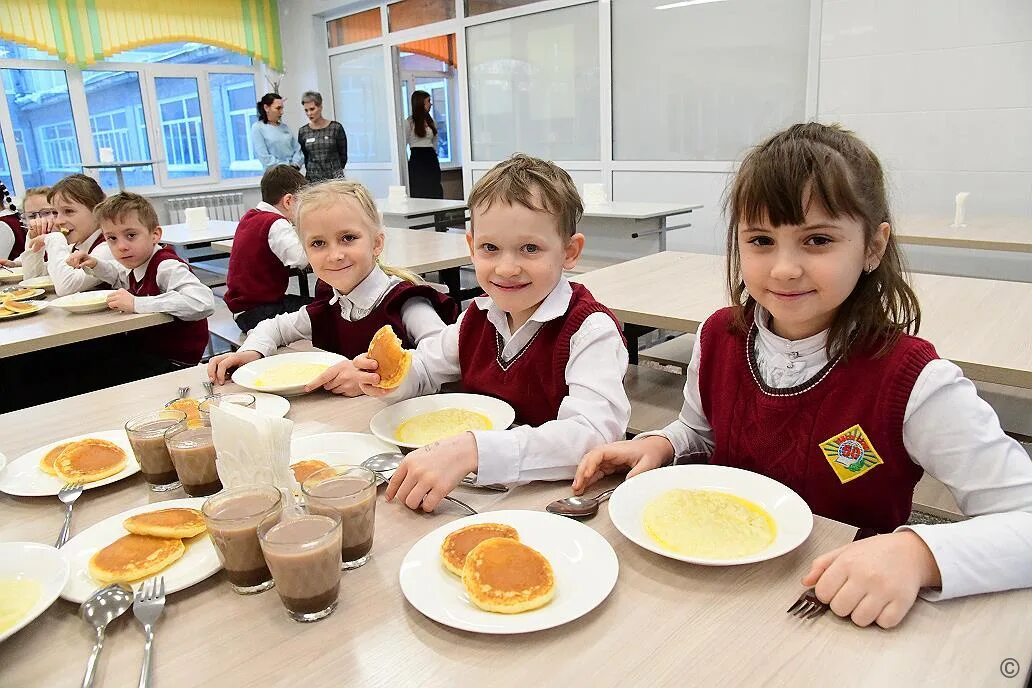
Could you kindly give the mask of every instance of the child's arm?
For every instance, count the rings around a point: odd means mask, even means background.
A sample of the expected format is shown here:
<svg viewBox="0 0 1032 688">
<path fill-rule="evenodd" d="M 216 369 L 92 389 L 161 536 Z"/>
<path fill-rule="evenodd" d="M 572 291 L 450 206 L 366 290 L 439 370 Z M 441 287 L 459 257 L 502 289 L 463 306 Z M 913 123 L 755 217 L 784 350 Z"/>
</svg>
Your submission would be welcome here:
<svg viewBox="0 0 1032 688">
<path fill-rule="evenodd" d="M 286 218 L 273 222 L 268 235 L 268 241 L 270 249 L 284 265 L 290 268 L 305 268 L 309 263 L 303 247 L 294 228 Z"/>
<path fill-rule="evenodd" d="M 227 376 L 231 370 L 247 363 L 272 354 L 279 348 L 301 340 L 312 340 L 312 328 L 307 308 L 303 307 L 297 311 L 280 315 L 261 321 L 250 332 L 238 351 L 213 357 L 209 362 L 207 370 L 210 381 L 224 385 Z"/>
<path fill-rule="evenodd" d="M 210 288 L 206 286 L 192 273 L 187 265 L 177 260 L 164 260 L 158 267 L 156 273 L 156 281 L 162 293 L 155 296 L 135 296 L 134 311 L 138 313 L 165 313 L 185 321 L 203 320 L 214 313 L 214 296 Z"/>
<path fill-rule="evenodd" d="M 391 403 L 417 396 L 436 393 L 446 383 L 458 380 L 461 376 L 458 347 L 459 326 L 464 316 L 464 312 L 455 324 L 446 326 L 437 334 L 425 337 L 418 345 L 412 357 L 412 363 L 409 371 L 398 388 L 389 391 L 366 384 L 361 384 L 361 392 L 367 395 L 384 398 Z M 363 354 L 354 359 L 355 366 L 361 371 L 375 371 L 376 363 Z"/>
<path fill-rule="evenodd" d="M 446 324 L 427 299 L 421 297 L 408 299 L 401 308 L 402 321 L 409 336 L 415 343 L 417 347 L 423 340 L 436 335 L 445 329 Z"/>
<path fill-rule="evenodd" d="M 24 279 L 30 279 L 48 274 L 44 260 L 44 251 L 41 247 L 37 252 L 31 248 L 32 239 L 28 239 L 26 243 L 26 250 L 16 259 L 22 266 Z"/>
<path fill-rule="evenodd" d="M 54 284 L 56 295 L 61 296 L 76 293 L 92 288 L 101 284 L 101 280 L 81 270 L 70 267 L 66 261 L 71 253 L 72 246 L 68 244 L 66 237 L 61 232 L 52 232 L 43 236 L 47 253 L 46 269 Z M 93 255 L 100 260 L 107 260 L 112 258 L 109 248 L 103 243 Z"/>
<path fill-rule="evenodd" d="M 91 256 L 80 251 L 76 251 L 68 258 L 67 263 L 72 267 L 79 267 L 84 271 L 100 280 L 115 289 L 121 289 L 128 286 L 128 272 L 114 260 L 98 260 L 95 256 Z"/>
</svg>

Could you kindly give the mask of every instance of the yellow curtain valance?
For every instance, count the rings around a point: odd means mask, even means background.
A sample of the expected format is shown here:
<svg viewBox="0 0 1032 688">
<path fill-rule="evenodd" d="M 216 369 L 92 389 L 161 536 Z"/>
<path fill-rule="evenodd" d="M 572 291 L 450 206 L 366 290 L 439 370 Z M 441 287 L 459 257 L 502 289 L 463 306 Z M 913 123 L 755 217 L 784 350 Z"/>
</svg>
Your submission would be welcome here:
<svg viewBox="0 0 1032 688">
<path fill-rule="evenodd" d="M 277 0 L 175 0 L 169 3 L 153 4 L 138 0 L 3 0 L 0 4 L 0 38 L 31 46 L 57 56 L 69 63 L 85 66 L 127 50 L 147 45 L 184 41 L 201 42 L 248 55 L 277 70 L 283 70 Z"/>
</svg>

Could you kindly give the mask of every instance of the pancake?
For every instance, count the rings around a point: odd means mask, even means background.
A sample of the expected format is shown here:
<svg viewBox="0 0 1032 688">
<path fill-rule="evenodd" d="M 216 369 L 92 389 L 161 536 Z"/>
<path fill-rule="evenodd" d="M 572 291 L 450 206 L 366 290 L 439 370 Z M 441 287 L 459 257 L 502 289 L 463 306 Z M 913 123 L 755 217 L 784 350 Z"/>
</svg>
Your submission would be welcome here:
<svg viewBox="0 0 1032 688">
<path fill-rule="evenodd" d="M 299 484 L 303 483 L 307 478 L 316 472 L 325 468 L 329 468 L 330 465 L 320 460 L 314 459 L 307 459 L 291 465 L 290 467 L 296 479 Z"/>
<path fill-rule="evenodd" d="M 552 600 L 555 593 L 555 576 L 550 563 L 542 554 L 522 543 L 508 538 L 490 538 L 477 545 L 468 555 L 464 566 L 462 580 L 470 600 L 478 607 L 491 612 L 509 614 L 521 613 L 542 607 Z"/>
<path fill-rule="evenodd" d="M 27 313 L 39 310 L 39 306 L 36 304 L 27 302 L 23 302 L 11 299 L 7 299 L 2 302 L 2 307 L 7 310 L 16 313 Z"/>
<path fill-rule="evenodd" d="M 206 530 L 206 525 L 201 512 L 195 509 L 181 508 L 172 508 L 141 513 L 130 517 L 123 522 L 123 527 L 131 533 L 162 538 L 174 538 L 183 539 L 198 535 Z"/>
<path fill-rule="evenodd" d="M 62 443 L 57 445 L 47 452 L 40 461 L 39 466 L 42 471 L 50 475 L 57 476 L 54 465 L 59 455 L 67 448 L 71 446 L 74 442 L 69 443 Z"/>
<path fill-rule="evenodd" d="M 169 402 L 166 406 L 166 408 L 179 411 L 185 413 L 188 421 L 200 419 L 200 412 L 199 407 L 200 403 L 197 399 L 189 398 L 182 398 Z"/>
<path fill-rule="evenodd" d="M 443 564 L 449 571 L 457 576 L 462 577 L 464 565 L 469 552 L 483 541 L 490 538 L 508 538 L 519 541 L 518 532 L 509 525 L 494 523 L 479 523 L 459 529 L 449 534 L 442 543 L 440 551 Z"/>
<path fill-rule="evenodd" d="M 665 492 L 652 499 L 644 508 L 642 516 L 643 528 L 650 538 L 666 549 L 678 554 L 708 559 L 735 559 L 747 557 L 765 549 L 775 540 L 777 530 L 775 521 L 762 507 L 738 496 L 714 490 L 673 489 Z"/>
<path fill-rule="evenodd" d="M 398 387 L 408 372 L 411 364 L 412 353 L 403 349 L 401 340 L 397 336 L 390 325 L 384 325 L 374 335 L 370 342 L 367 355 L 378 363 L 377 372 L 380 376 L 380 382 L 377 387 L 385 389 L 392 389 Z"/>
<path fill-rule="evenodd" d="M 72 443 L 62 451 L 55 461 L 54 468 L 58 477 L 68 482 L 94 482 L 118 473 L 125 467 L 127 458 L 124 449 L 113 443 L 102 439 L 88 438 Z"/>
<path fill-rule="evenodd" d="M 103 584 L 134 581 L 152 576 L 166 568 L 185 554 L 185 546 L 180 539 L 172 539 L 133 534 L 127 534 L 95 553 L 90 559 L 88 565 L 89 574 L 97 581 Z"/>
</svg>

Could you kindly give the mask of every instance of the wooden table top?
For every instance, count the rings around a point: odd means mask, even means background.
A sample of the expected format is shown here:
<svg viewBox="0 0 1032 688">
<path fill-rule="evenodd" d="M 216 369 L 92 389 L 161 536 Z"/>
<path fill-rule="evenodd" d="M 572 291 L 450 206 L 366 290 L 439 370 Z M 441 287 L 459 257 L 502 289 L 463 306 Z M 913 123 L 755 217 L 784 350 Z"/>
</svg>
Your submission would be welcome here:
<svg viewBox="0 0 1032 688">
<path fill-rule="evenodd" d="M 171 316 L 159 313 L 141 314 L 124 314 L 109 310 L 85 314 L 70 313 L 54 307 L 49 307 L 38 314 L 0 322 L 0 358 L 88 340 L 170 322 Z M 47 293 L 48 300 L 53 300 L 55 295 Z"/>
<path fill-rule="evenodd" d="M 405 228 L 385 227 L 386 240 L 383 258 L 385 264 L 406 269 L 417 274 L 457 267 L 471 264 L 469 249 L 464 235 L 455 233 L 419 231 Z M 232 250 L 233 240 L 212 242 L 212 248 L 228 252 Z"/>
<path fill-rule="evenodd" d="M 216 241 L 231 239 L 235 234 L 237 221 L 214 220 L 210 219 L 205 230 L 192 229 L 185 223 L 162 225 L 162 236 L 161 243 L 176 247 L 180 247 L 195 244 L 204 244 Z"/>
<path fill-rule="evenodd" d="M 663 203 L 620 201 L 607 201 L 602 203 L 585 203 L 583 216 L 587 218 L 604 218 L 640 220 L 664 217 L 677 214 L 688 213 L 704 206 L 698 203 Z"/>
<path fill-rule="evenodd" d="M 905 216 L 897 220 L 896 227 L 897 237 L 900 242 L 907 244 L 1026 253 L 1032 253 L 1032 217 L 992 217 L 974 220 L 963 227 L 951 227 L 953 218 L 933 216 Z"/>
<path fill-rule="evenodd" d="M 382 215 L 396 215 L 413 218 L 429 215 L 436 213 L 465 209 L 468 204 L 463 200 L 412 198 L 406 197 L 401 199 L 380 198 L 375 200 L 377 208 Z"/>
<path fill-rule="evenodd" d="M 1032 389 L 1032 338 L 1027 334 L 1032 325 L 1032 283 L 913 273 L 911 278 L 922 309 L 922 323 L 919 335 L 933 343 L 941 356 L 957 363 L 971 379 Z M 577 275 L 574 280 L 587 286 L 596 298 L 610 308 L 622 322 L 657 328 L 694 332 L 707 317 L 728 303 L 725 281 L 725 260 L 723 256 L 666 251 Z"/>
<path fill-rule="evenodd" d="M 946 685 L 1021 686 L 1028 674 L 1032 632 L 1027 616 L 1032 590 L 931 603 L 919 600 L 902 625 L 894 630 L 861 629 L 829 613 L 813 621 L 801 621 L 784 613 L 801 591 L 799 581 L 816 555 L 850 541 L 855 531 L 851 526 L 817 517 L 811 537 L 794 552 L 765 563 L 726 568 L 693 566 L 644 551 L 616 532 L 605 509 L 587 523 L 613 545 L 620 562 L 619 580 L 607 600 L 583 618 L 551 630 L 517 636 L 489 636 L 454 630 L 425 618 L 405 601 L 398 583 L 399 565 L 410 547 L 426 533 L 461 516 L 446 506 L 430 516 L 380 501 L 372 560 L 361 569 L 343 574 L 339 607 L 333 615 L 315 624 L 298 625 L 287 618 L 275 590 L 247 598 L 233 594 L 222 572 L 170 597 L 156 631 L 153 667 L 155 686 L 270 685 L 452 686 L 611 685 L 655 685 L 889 686 Z M 12 458 L 41 444 L 80 433 L 115 428 L 142 409 L 160 406 L 181 383 L 199 388 L 202 370 L 190 369 L 0 416 L 0 449 Z M 93 638 L 74 605 L 59 599 L 46 613 L 0 645 L 4 686 L 78 685 Z M 368 398 L 342 399 L 321 392 L 291 400 L 296 436 L 332 431 L 363 431 L 382 402 Z M 16 498 L 0 494 L 0 541 L 53 542 L 64 514 L 55 498 Z M 130 615 L 109 627 L 96 684 L 108 688 L 137 685 L 144 641 L 140 625 Z M 75 505 L 72 535 L 125 509 L 183 495 L 179 490 L 163 497 L 148 491 L 140 475 L 86 493 Z M 569 494 L 567 483 L 534 483 L 504 494 L 460 487 L 457 496 L 482 511 L 508 508 L 539 510 L 552 499 Z M 1019 677 L 1004 679 L 999 668 L 1006 658 L 1018 659 Z"/>
</svg>

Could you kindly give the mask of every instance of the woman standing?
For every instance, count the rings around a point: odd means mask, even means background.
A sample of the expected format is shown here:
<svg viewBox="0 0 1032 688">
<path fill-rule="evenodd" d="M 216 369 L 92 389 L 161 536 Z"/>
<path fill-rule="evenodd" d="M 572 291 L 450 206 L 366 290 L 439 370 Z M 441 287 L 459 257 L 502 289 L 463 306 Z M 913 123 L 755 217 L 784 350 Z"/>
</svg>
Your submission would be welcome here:
<svg viewBox="0 0 1032 688">
<path fill-rule="evenodd" d="M 322 115 L 322 97 L 319 92 L 308 91 L 303 94 L 301 101 L 309 123 L 300 128 L 297 139 L 304 157 L 307 181 L 311 183 L 336 178 L 343 178 L 347 159 L 347 140 L 345 130 L 339 122 L 325 119 Z"/>
<path fill-rule="evenodd" d="M 300 170 L 302 162 L 302 156 L 299 144 L 290 128 L 282 122 L 284 106 L 282 97 L 275 93 L 267 93 L 256 104 L 258 119 L 252 126 L 250 134 L 253 149 L 265 169 L 277 164 L 289 164 Z"/>
<path fill-rule="evenodd" d="M 432 102 L 429 93 L 417 89 L 411 96 L 411 115 L 406 122 L 406 141 L 410 148 L 410 154 L 408 165 L 410 196 L 414 198 L 427 198 L 444 199 L 441 179 L 441 172 L 437 152 L 438 135 L 436 125 L 429 113 Z"/>
</svg>

